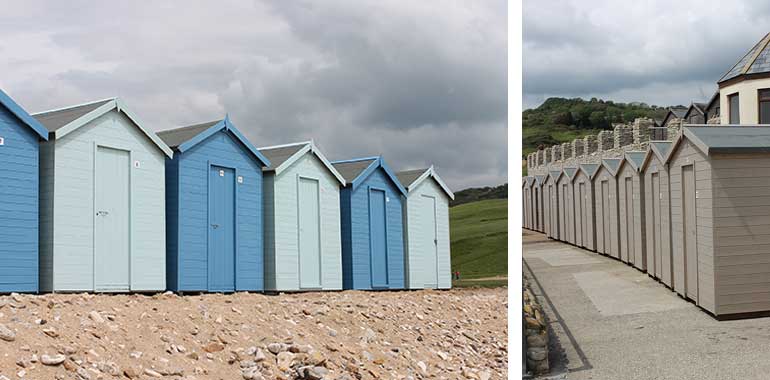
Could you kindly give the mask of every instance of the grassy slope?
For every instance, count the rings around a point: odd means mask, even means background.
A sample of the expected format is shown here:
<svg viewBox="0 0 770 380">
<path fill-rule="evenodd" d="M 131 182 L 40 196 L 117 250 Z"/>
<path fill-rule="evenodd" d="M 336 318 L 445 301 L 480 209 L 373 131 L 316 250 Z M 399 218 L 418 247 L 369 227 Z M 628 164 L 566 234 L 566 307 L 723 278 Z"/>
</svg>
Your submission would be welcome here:
<svg viewBox="0 0 770 380">
<path fill-rule="evenodd" d="M 452 271 L 459 271 L 462 279 L 468 279 L 498 276 L 507 276 L 507 199 L 495 199 L 474 202 L 461 205 L 450 208 L 450 227 L 451 239 Z M 465 284 L 458 283 L 454 286 L 473 285 L 482 285 L 481 283 L 475 284 L 469 282 Z"/>
</svg>

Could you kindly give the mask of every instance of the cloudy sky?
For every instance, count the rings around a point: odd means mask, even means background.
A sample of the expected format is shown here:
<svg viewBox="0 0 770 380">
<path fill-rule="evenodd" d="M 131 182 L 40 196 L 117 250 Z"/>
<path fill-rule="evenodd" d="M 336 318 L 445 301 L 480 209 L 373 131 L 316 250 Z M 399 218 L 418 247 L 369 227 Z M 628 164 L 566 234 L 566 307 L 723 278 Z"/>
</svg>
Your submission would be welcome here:
<svg viewBox="0 0 770 380">
<path fill-rule="evenodd" d="M 716 81 L 770 30 L 770 2 L 741 0 L 717 2 L 687 1 L 537 0 L 524 0 L 523 65 L 524 108 L 535 107 L 551 96 L 601 98 L 627 102 L 638 101 L 660 105 L 674 105 L 706 100 L 716 91 Z"/>
<path fill-rule="evenodd" d="M 505 0 L 474 1 L 450 0 L 420 1 L 349 0 L 345 1 L 185 1 L 182 8 L 179 2 L 143 2 L 140 7 L 131 7 L 129 2 L 34 1 L 5 4 L 0 15 L 0 86 L 31 113 L 118 95 L 152 129 L 159 130 L 217 119 L 226 113 L 257 147 L 313 139 L 331 160 L 382 154 L 395 170 L 435 165 L 446 182 L 456 190 L 471 186 L 499 184 L 506 181 L 507 134 L 507 30 Z"/>
</svg>

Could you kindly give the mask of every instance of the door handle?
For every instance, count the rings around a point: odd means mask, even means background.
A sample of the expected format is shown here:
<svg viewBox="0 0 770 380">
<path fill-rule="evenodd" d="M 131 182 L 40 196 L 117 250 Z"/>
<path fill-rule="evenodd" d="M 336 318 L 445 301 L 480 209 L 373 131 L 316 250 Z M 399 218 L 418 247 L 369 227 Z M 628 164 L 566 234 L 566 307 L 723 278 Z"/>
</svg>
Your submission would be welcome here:
<svg viewBox="0 0 770 380">
<path fill-rule="evenodd" d="M 213 229 L 216 229 L 220 226 L 217 224 L 211 224 L 211 225 Z"/>
<path fill-rule="evenodd" d="M 96 212 L 96 216 L 105 216 L 109 215 L 109 212 L 104 210 L 101 210 Z"/>
</svg>

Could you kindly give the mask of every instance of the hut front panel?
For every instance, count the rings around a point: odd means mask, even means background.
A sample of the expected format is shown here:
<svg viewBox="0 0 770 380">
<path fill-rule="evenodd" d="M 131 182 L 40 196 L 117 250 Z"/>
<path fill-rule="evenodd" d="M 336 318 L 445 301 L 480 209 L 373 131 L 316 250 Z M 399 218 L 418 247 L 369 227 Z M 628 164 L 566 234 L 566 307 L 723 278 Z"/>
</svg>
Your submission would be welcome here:
<svg viewBox="0 0 770 380">
<path fill-rule="evenodd" d="M 53 210 L 43 211 L 48 217 L 53 215 L 52 276 L 52 289 L 60 291 L 85 291 L 94 290 L 94 180 L 96 147 L 101 146 L 130 151 L 130 219 L 129 224 L 130 264 L 129 286 L 132 291 L 156 291 L 166 289 L 165 240 L 165 155 L 125 116 L 117 111 L 112 111 L 96 119 L 56 141 L 53 160 L 54 170 L 54 191 Z"/>
<path fill-rule="evenodd" d="M 599 229 L 599 222 L 601 219 L 601 233 L 603 253 L 619 259 L 620 257 L 620 246 L 618 198 L 618 188 L 616 178 L 602 165 L 596 173 L 594 181 L 594 190 L 597 201 L 601 200 L 602 204 L 600 208 L 602 214 L 597 214 L 596 218 L 597 222 L 597 232 Z"/>
<path fill-rule="evenodd" d="M 0 160 L 4 168 L 0 171 L 0 292 L 38 292 L 38 227 L 39 145 L 39 136 L 4 107 L 0 105 L 0 136 L 5 141 L 0 147 Z"/>
<path fill-rule="evenodd" d="M 574 244 L 575 242 L 574 207 L 572 186 L 570 181 L 565 174 L 558 180 L 559 196 L 559 210 L 561 215 L 564 215 L 560 219 L 560 240 Z"/>
<path fill-rule="evenodd" d="M 764 154 L 751 155 L 714 155 L 711 164 L 711 181 L 713 188 L 713 227 L 716 279 L 716 314 L 744 313 L 770 310 L 770 247 L 770 155 Z"/>
<path fill-rule="evenodd" d="M 276 177 L 273 175 L 273 210 L 266 215 L 272 215 L 273 236 L 265 239 L 273 242 L 273 246 L 267 249 L 271 257 L 266 277 L 270 278 L 269 283 L 275 282 L 275 287 L 267 290 L 301 290 L 300 280 L 300 270 L 298 196 L 300 178 L 316 179 L 319 183 L 320 242 L 321 252 L 320 264 L 321 268 L 321 288 L 327 290 L 337 290 L 342 289 L 340 205 L 340 196 L 339 183 L 314 154 L 308 153 Z"/>
<path fill-rule="evenodd" d="M 580 171 L 577 175 L 575 182 L 576 208 L 580 210 L 580 217 L 576 224 L 580 226 L 580 241 L 582 246 L 590 250 L 596 250 L 595 217 L 595 208 L 593 184 L 584 172 Z"/>
<path fill-rule="evenodd" d="M 409 191 L 407 202 L 407 259 L 406 263 L 407 273 L 407 287 L 411 289 L 430 288 L 436 287 L 446 289 L 451 288 L 451 267 L 448 206 L 449 198 L 433 179 L 430 178 L 421 182 L 418 187 Z"/>
<path fill-rule="evenodd" d="M 646 186 L 645 191 L 645 216 L 647 252 L 648 259 L 654 262 L 653 275 L 658 278 L 666 285 L 672 286 L 671 278 L 672 268 L 671 245 L 668 172 L 655 155 L 651 160 L 644 172 Z M 651 264 L 648 260 L 648 273 L 651 271 Z"/>
<path fill-rule="evenodd" d="M 671 211 L 671 226 L 673 266 L 674 270 L 673 281 L 676 292 L 695 301 L 700 306 L 714 313 L 715 308 L 714 285 L 714 244 L 712 208 L 711 169 L 710 160 L 685 138 L 672 154 L 669 164 Z M 695 209 L 689 216 L 684 215 L 683 180 L 683 172 L 690 166 L 695 182 L 695 189 L 687 189 L 689 196 L 694 197 Z M 686 249 L 685 223 L 694 227 L 695 246 Z M 693 253 L 696 257 L 688 257 L 687 252 Z M 693 225 L 689 223 L 694 215 Z"/>
<path fill-rule="evenodd" d="M 386 206 L 386 244 L 388 256 L 387 261 L 387 289 L 399 289 L 405 286 L 405 275 L 402 196 L 388 177 L 384 174 L 382 169 L 378 169 L 353 191 L 349 193 L 350 200 L 343 205 L 343 209 L 350 208 L 342 213 L 350 213 L 350 240 L 345 243 L 345 269 L 343 274 L 346 278 L 345 283 L 350 284 L 350 288 L 359 289 L 372 289 L 372 276 L 370 254 L 369 192 L 371 188 L 384 189 L 387 197 Z M 351 189 L 347 186 L 346 191 Z"/>
<path fill-rule="evenodd" d="M 633 249 L 635 255 L 634 262 L 637 268 L 644 271 L 648 270 L 646 243 L 646 222 L 644 214 L 645 202 L 644 197 L 645 183 L 639 172 L 634 171 L 632 178 L 633 186 L 633 192 L 632 196 L 633 202 L 633 225 L 634 245 Z"/>
<path fill-rule="evenodd" d="M 233 178 L 235 189 L 235 250 L 234 291 L 262 291 L 264 282 L 263 257 L 262 171 L 260 166 L 245 148 L 227 132 L 220 131 L 187 151 L 178 155 L 179 165 L 178 181 L 180 185 L 178 226 L 179 230 L 178 285 L 181 291 L 199 291 L 214 290 L 209 282 L 209 178 L 211 165 L 235 169 L 236 174 L 242 181 Z"/>
<path fill-rule="evenodd" d="M 635 247 L 636 236 L 634 232 L 635 224 L 633 202 L 634 186 L 633 182 L 635 173 L 632 167 L 628 164 L 624 163 L 618 175 L 620 232 L 620 240 L 621 260 L 625 262 L 633 264 L 638 267 L 636 262 Z"/>
</svg>

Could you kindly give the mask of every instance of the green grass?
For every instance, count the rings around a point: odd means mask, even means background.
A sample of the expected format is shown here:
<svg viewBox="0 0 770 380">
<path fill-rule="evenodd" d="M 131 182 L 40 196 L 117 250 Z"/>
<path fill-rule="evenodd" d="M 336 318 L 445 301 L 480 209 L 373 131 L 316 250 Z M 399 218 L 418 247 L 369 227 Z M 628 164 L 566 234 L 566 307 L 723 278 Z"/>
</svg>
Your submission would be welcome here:
<svg viewBox="0 0 770 380">
<path fill-rule="evenodd" d="M 499 276 L 507 276 L 507 199 L 496 199 L 479 201 L 460 205 L 450 208 L 450 228 L 451 238 L 452 272 L 459 271 L 462 279 L 469 279 Z M 482 280 L 467 285 L 482 286 Z"/>
</svg>

